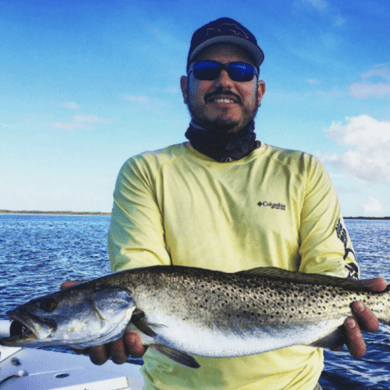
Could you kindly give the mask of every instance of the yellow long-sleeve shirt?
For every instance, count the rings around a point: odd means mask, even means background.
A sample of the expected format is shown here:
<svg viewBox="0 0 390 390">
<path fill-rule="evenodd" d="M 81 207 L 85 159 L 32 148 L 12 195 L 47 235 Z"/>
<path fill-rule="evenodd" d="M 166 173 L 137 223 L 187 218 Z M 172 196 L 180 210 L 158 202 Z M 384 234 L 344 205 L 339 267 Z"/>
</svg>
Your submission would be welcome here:
<svg viewBox="0 0 390 390">
<path fill-rule="evenodd" d="M 110 262 L 113 271 L 160 264 L 193 266 L 228 272 L 234 272 L 261 266 L 270 266 L 310 273 L 324 273 L 342 276 L 358 276 L 358 267 L 355 261 L 352 246 L 342 218 L 338 199 L 326 171 L 315 157 L 301 152 L 282 149 L 263 144 L 248 156 L 238 161 L 223 163 L 216 162 L 198 152 L 188 142 L 133 157 L 126 162 L 120 171 L 116 185 L 109 240 Z M 196 357 L 202 367 L 196 370 L 183 367 L 149 349 L 144 358 L 143 372 L 148 389 L 292 389 L 314 389 L 323 367 L 322 349 L 298 346 L 246 357 L 216 359 Z"/>
</svg>

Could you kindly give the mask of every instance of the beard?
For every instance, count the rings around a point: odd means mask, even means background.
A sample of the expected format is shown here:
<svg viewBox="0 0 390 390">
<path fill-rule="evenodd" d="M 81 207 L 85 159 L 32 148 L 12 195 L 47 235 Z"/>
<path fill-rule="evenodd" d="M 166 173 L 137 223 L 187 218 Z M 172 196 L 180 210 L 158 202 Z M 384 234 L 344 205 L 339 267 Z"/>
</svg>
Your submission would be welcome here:
<svg viewBox="0 0 390 390">
<path fill-rule="evenodd" d="M 236 133 L 243 129 L 249 123 L 255 119 L 259 107 L 255 104 L 253 108 L 243 107 L 242 113 L 242 117 L 236 119 L 227 117 L 219 116 L 213 118 L 209 118 L 204 115 L 202 110 L 198 108 L 193 105 L 191 100 L 188 100 L 187 105 L 190 114 L 192 119 L 196 124 L 200 126 L 206 130 L 221 133 L 227 133 L 232 132 Z M 226 96 L 233 93 L 229 91 L 217 90 L 212 94 L 222 94 Z M 254 101 L 258 101 L 257 100 L 258 93 L 256 89 L 255 97 Z M 243 116 L 244 120 L 241 122 Z"/>
</svg>

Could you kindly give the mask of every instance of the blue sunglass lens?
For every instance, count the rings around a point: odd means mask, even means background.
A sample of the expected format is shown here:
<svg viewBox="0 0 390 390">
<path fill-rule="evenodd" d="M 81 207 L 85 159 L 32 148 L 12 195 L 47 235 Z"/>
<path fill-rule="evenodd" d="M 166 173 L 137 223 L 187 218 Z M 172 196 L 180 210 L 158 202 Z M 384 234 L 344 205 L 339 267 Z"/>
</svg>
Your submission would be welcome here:
<svg viewBox="0 0 390 390">
<path fill-rule="evenodd" d="M 249 81 L 253 79 L 254 73 L 254 69 L 251 65 L 244 63 L 230 63 L 228 69 L 228 73 L 230 78 L 236 81 Z"/>
<path fill-rule="evenodd" d="M 255 69 L 252 65 L 246 63 L 238 62 L 231 63 L 224 65 L 216 62 L 206 61 L 202 61 L 197 63 L 193 66 L 193 70 L 195 78 L 202 80 L 214 80 L 218 78 L 222 69 L 226 69 L 230 78 L 235 81 L 243 82 L 246 81 L 251 81 L 257 73 Z"/>
<path fill-rule="evenodd" d="M 215 62 L 198 62 L 194 67 L 194 75 L 197 79 L 204 80 L 214 80 L 219 77 L 220 71 L 221 73 L 221 68 L 219 64 Z"/>
</svg>

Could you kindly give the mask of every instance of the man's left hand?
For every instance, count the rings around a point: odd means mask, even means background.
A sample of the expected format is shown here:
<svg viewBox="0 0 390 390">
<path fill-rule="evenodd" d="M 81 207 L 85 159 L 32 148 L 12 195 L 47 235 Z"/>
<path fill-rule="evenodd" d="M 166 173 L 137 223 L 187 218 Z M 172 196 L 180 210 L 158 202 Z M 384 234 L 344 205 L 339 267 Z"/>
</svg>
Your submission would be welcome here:
<svg viewBox="0 0 390 390">
<path fill-rule="evenodd" d="M 346 342 L 349 352 L 356 358 L 362 357 L 366 352 L 366 346 L 361 331 L 376 332 L 379 327 L 379 323 L 378 319 L 364 303 L 360 301 L 355 301 L 352 305 L 352 309 L 355 317 L 349 317 L 345 320 L 344 325 L 346 332 L 347 342 Z M 386 281 L 382 278 L 377 278 L 375 279 L 369 279 L 360 281 L 364 286 L 368 287 L 373 291 L 380 292 L 385 290 L 387 286 Z M 333 349 L 338 351 L 342 347 L 338 347 Z"/>
</svg>

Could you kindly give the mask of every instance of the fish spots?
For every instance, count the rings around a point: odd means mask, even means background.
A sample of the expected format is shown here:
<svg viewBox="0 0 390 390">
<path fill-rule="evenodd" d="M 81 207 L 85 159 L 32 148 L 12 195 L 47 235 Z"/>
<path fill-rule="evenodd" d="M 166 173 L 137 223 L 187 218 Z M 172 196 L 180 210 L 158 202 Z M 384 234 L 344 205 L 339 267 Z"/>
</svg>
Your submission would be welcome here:
<svg viewBox="0 0 390 390">
<path fill-rule="evenodd" d="M 228 329 L 236 334 L 244 332 L 252 332 L 260 326 L 264 329 L 282 325 L 295 327 L 303 322 L 316 324 L 325 319 L 341 315 L 346 317 L 351 314 L 350 304 L 356 300 L 361 300 L 375 306 L 378 298 L 364 290 L 354 289 L 350 290 L 351 283 L 338 285 L 336 279 L 329 285 L 319 283 L 323 280 L 306 283 L 305 281 L 266 277 L 256 274 L 232 274 L 188 269 L 184 267 L 174 267 L 174 272 L 167 271 L 167 276 L 161 281 L 152 283 L 152 277 L 148 289 L 151 294 L 155 294 L 157 300 L 162 299 L 153 292 L 163 284 L 168 285 L 166 296 L 175 299 L 176 312 L 182 310 L 179 316 L 193 322 L 195 326 L 221 330 L 224 332 Z M 164 304 L 164 311 L 169 312 L 176 315 L 168 298 Z M 390 297 L 385 301 L 390 302 Z"/>
</svg>

